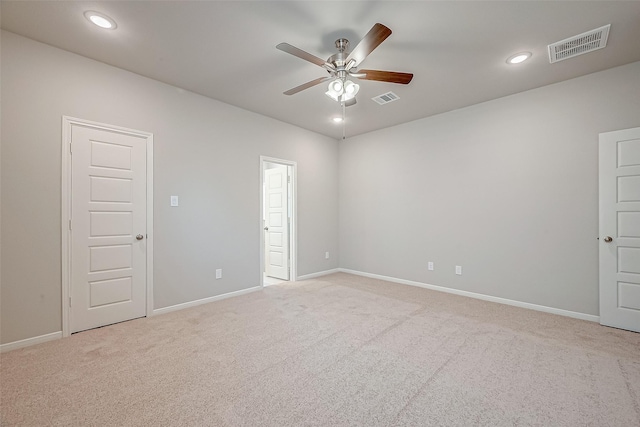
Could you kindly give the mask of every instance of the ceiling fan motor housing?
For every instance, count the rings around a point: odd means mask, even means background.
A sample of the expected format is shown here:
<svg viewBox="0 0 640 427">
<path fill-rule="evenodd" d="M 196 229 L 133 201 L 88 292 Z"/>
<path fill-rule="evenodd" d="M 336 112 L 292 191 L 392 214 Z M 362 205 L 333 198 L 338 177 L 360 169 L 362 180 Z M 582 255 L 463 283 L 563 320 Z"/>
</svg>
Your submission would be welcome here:
<svg viewBox="0 0 640 427">
<path fill-rule="evenodd" d="M 328 71 L 333 75 L 343 80 L 347 77 L 346 63 L 346 59 L 349 53 L 347 50 L 349 46 L 349 40 L 344 38 L 340 38 L 335 41 L 335 45 L 339 52 L 333 55 L 328 58 L 327 62 L 335 66 L 335 71 Z"/>
</svg>

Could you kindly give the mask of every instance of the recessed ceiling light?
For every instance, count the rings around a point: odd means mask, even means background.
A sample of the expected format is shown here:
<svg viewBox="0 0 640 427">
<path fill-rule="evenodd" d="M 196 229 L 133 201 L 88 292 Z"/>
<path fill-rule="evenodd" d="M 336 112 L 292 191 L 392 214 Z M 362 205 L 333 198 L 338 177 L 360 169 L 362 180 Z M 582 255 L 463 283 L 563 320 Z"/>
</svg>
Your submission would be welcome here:
<svg viewBox="0 0 640 427">
<path fill-rule="evenodd" d="M 117 26 L 113 19 L 101 13 L 94 11 L 87 11 L 83 14 L 89 21 L 98 26 L 104 29 L 115 29 Z"/>
<path fill-rule="evenodd" d="M 332 119 L 335 123 L 339 123 L 342 122 L 343 118 L 342 120 L 342 117 L 335 117 Z"/>
<path fill-rule="evenodd" d="M 520 52 L 509 57 L 506 62 L 509 64 L 518 64 L 523 62 L 530 58 L 533 55 L 529 52 Z"/>
</svg>

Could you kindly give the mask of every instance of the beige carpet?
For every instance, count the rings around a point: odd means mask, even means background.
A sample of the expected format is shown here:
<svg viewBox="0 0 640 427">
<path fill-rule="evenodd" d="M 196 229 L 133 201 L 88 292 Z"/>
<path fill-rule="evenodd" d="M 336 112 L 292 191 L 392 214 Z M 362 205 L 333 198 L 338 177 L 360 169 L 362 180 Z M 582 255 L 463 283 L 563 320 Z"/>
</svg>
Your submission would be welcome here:
<svg viewBox="0 0 640 427">
<path fill-rule="evenodd" d="M 344 274 L 336 274 L 315 280 L 271 286 L 259 292 L 159 316 L 127 322 L 74 335 L 68 338 L 2 354 L 1 359 L 1 426 L 25 425 L 132 426 L 472 426 L 640 426 L 640 334 L 603 327 L 598 324 Z"/>
</svg>

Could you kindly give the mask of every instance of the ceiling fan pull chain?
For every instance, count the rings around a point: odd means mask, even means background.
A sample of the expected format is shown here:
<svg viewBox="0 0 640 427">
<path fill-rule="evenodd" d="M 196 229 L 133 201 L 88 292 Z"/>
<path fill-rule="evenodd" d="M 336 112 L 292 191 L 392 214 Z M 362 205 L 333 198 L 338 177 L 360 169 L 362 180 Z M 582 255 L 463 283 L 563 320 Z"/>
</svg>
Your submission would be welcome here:
<svg viewBox="0 0 640 427">
<path fill-rule="evenodd" d="M 346 138 L 346 125 L 345 121 L 346 117 L 346 103 L 344 102 L 342 102 L 342 114 L 343 132 L 343 138 L 341 139 L 345 140 Z"/>
</svg>

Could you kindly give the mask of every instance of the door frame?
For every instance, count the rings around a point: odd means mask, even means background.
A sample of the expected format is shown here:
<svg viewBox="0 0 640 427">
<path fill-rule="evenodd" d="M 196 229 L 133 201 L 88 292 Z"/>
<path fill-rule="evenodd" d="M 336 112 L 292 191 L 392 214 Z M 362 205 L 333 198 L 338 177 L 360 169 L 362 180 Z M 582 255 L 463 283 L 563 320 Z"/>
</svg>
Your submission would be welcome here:
<svg viewBox="0 0 640 427">
<path fill-rule="evenodd" d="M 263 218 L 264 206 L 264 195 L 263 186 L 265 170 L 265 163 L 275 163 L 291 167 L 291 187 L 292 207 L 291 218 L 289 226 L 289 264 L 290 268 L 289 281 L 294 282 L 297 280 L 297 162 L 260 155 L 260 177 L 259 181 L 260 207 L 259 223 L 260 237 L 260 276 L 259 283 L 261 287 L 264 287 L 265 255 L 265 238 Z"/>
<path fill-rule="evenodd" d="M 71 130 L 74 125 L 116 132 L 146 139 L 146 206 L 147 212 L 146 217 L 147 225 L 146 232 L 147 236 L 146 243 L 147 247 L 146 258 L 146 317 L 152 316 L 153 310 L 153 178 L 153 137 L 152 133 L 66 116 L 62 116 L 62 164 L 61 199 L 61 254 L 62 290 L 61 294 L 62 330 L 63 337 L 68 337 L 70 333 L 70 324 L 71 266 L 71 212 L 72 194 L 71 180 L 72 176 L 71 165 L 71 140 L 72 134 Z"/>
</svg>

